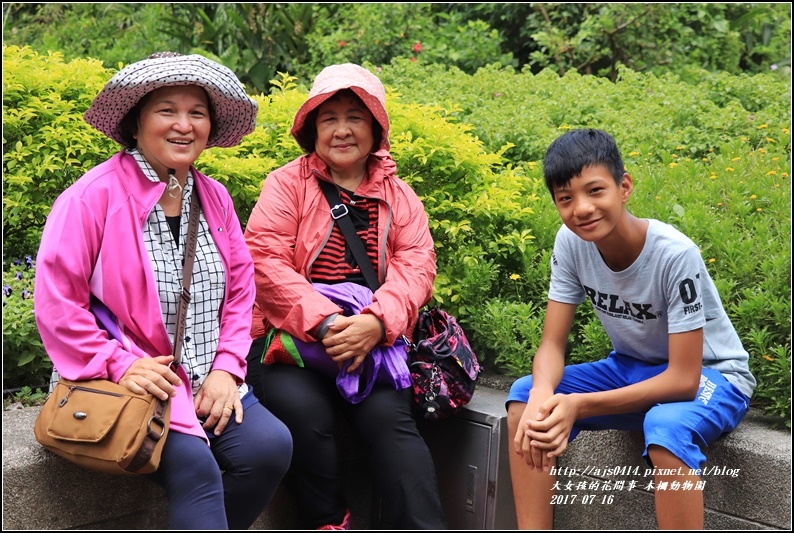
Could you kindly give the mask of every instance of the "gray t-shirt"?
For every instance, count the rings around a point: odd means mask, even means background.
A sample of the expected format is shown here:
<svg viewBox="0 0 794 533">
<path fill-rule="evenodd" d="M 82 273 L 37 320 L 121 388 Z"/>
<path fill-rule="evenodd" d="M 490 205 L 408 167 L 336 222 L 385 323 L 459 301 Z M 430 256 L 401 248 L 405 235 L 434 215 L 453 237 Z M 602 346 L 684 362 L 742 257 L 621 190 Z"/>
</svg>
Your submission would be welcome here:
<svg viewBox="0 0 794 533">
<path fill-rule="evenodd" d="M 620 272 L 612 271 L 603 260 L 595 244 L 581 239 L 564 225 L 558 231 L 551 261 L 551 279 L 548 298 L 558 302 L 578 305 L 587 299 L 592 304 L 611 341 L 615 352 L 654 364 L 666 363 L 668 359 L 668 334 L 685 332 L 704 327 L 703 366 L 717 370 L 749 398 L 757 384 L 748 367 L 749 357 L 725 311 L 715 286 L 707 271 L 698 248 L 691 240 L 672 226 L 656 220 L 648 220 L 649 224 L 645 244 L 641 253 L 631 266 Z"/>
</svg>

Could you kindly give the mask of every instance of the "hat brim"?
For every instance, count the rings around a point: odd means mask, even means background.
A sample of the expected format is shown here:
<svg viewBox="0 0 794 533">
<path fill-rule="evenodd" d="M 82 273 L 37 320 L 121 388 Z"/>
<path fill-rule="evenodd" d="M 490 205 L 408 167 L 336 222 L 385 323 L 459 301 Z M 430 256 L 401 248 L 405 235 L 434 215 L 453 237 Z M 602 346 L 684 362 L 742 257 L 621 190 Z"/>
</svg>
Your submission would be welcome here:
<svg viewBox="0 0 794 533">
<path fill-rule="evenodd" d="M 255 130 L 258 104 L 247 95 L 243 86 L 231 70 L 226 67 L 199 55 L 183 55 L 142 60 L 127 66 L 116 74 L 103 88 L 84 115 L 84 119 L 99 131 L 123 145 L 127 144 L 121 128 L 121 121 L 146 94 L 162 87 L 194 85 L 204 88 L 208 95 L 214 114 L 214 132 L 208 140 L 207 147 L 230 147 L 239 144 L 244 136 Z"/>
</svg>

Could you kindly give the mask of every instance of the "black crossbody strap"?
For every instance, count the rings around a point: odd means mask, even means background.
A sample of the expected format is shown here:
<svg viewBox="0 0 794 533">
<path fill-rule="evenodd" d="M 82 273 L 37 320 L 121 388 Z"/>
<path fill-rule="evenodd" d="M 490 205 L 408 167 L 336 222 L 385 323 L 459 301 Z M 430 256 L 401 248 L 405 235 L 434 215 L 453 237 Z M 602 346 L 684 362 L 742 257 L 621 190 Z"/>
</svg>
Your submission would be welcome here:
<svg viewBox="0 0 794 533">
<path fill-rule="evenodd" d="M 366 252 L 363 242 L 355 230 L 353 223 L 349 216 L 348 206 L 342 203 L 339 193 L 335 185 L 323 180 L 318 179 L 319 184 L 323 191 L 331 209 L 330 212 L 331 216 L 339 226 L 354 257 L 370 289 L 374 292 L 381 286 L 371 261 Z"/>
</svg>

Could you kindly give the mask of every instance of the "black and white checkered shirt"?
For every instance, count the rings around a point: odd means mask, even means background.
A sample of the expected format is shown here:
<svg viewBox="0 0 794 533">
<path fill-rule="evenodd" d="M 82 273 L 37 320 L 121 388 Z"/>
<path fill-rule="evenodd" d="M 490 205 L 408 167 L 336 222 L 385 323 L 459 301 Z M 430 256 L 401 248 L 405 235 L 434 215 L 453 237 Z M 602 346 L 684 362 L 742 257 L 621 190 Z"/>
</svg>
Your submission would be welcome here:
<svg viewBox="0 0 794 533">
<path fill-rule="evenodd" d="M 220 310 L 225 292 L 225 270 L 217 247 L 212 239 L 208 225 L 202 210 L 200 217 L 195 259 L 190 288 L 191 300 L 187 313 L 181 363 L 191 380 L 194 396 L 211 369 L 219 341 L 220 329 Z M 176 319 L 183 278 L 183 251 L 187 236 L 191 194 L 194 183 L 193 176 L 190 172 L 182 192 L 182 204 L 179 228 L 179 244 L 175 241 L 162 208 L 157 203 L 149 214 L 144 229 L 144 240 L 154 271 L 154 275 L 160 299 L 163 319 L 169 336 L 172 340 L 176 329 Z M 127 149 L 128 153 L 133 156 L 146 177 L 153 182 L 161 181 L 153 168 L 136 149 Z M 52 371 L 50 391 L 59 378 L 57 371 Z M 241 396 L 247 392 L 248 388 L 244 382 L 240 387 Z"/>
<path fill-rule="evenodd" d="M 210 371 L 219 341 L 220 326 L 219 314 L 225 291 L 225 270 L 219 253 L 210 233 L 209 227 L 202 211 L 200 218 L 195 260 L 190 289 L 191 299 L 187 315 L 181 363 L 191 380 L 194 396 Z M 159 293 L 162 313 L 168 334 L 172 340 L 176 327 L 176 319 L 183 278 L 183 253 L 187 236 L 191 193 L 195 182 L 190 172 L 182 192 L 182 203 L 179 234 L 179 243 L 175 242 L 162 207 L 157 203 L 148 216 L 144 232 L 144 239 L 154 270 L 154 274 Z M 128 152 L 134 157 L 144 174 L 153 182 L 160 181 L 155 171 L 137 150 L 132 149 Z"/>
</svg>

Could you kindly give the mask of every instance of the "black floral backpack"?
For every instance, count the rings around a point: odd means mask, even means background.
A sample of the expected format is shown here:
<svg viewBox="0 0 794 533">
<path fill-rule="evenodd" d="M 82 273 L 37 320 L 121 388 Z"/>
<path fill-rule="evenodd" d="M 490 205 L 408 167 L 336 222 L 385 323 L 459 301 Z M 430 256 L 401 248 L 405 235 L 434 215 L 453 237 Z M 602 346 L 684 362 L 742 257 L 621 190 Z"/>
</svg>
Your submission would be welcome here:
<svg viewBox="0 0 794 533">
<path fill-rule="evenodd" d="M 414 335 L 414 343 L 408 343 L 408 362 L 413 384 L 413 410 L 418 417 L 428 420 L 440 420 L 448 417 L 456 412 L 470 401 L 474 393 L 477 380 L 481 369 L 476 356 L 456 319 L 436 306 L 420 312 Z"/>
</svg>

